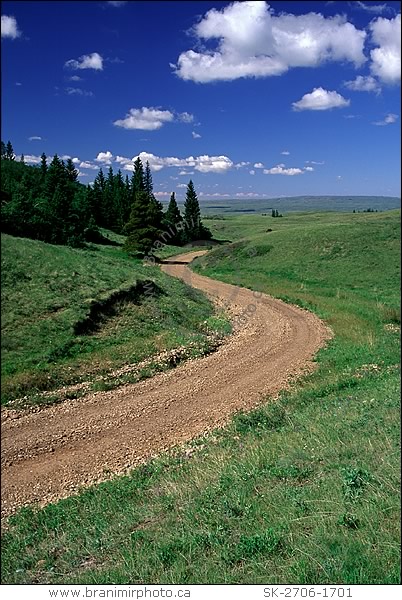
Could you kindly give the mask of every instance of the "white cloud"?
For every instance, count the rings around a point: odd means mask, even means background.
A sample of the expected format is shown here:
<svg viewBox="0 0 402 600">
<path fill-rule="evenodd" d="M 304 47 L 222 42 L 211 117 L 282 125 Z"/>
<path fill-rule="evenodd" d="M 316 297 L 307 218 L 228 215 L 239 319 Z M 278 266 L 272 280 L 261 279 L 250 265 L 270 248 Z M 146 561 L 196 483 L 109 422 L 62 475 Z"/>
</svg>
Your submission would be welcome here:
<svg viewBox="0 0 402 600">
<path fill-rule="evenodd" d="M 250 165 L 250 162 L 242 161 L 238 163 L 237 163 L 234 165 L 236 169 L 237 169 Z"/>
<path fill-rule="evenodd" d="M 385 4 L 379 5 L 375 5 L 371 3 L 367 4 L 361 1 L 357 1 L 350 4 L 356 6 L 368 12 L 370 12 L 376 14 L 380 14 L 389 10 L 389 7 Z"/>
<path fill-rule="evenodd" d="M 261 197 L 261 195 L 257 193 L 250 192 L 246 193 L 242 192 L 238 192 L 240 193 L 236 193 L 235 196 L 241 198 L 256 198 Z M 225 195 L 228 196 L 229 196 L 229 194 Z"/>
<path fill-rule="evenodd" d="M 106 4 L 117 8 L 125 5 L 128 2 L 125 0 L 107 0 Z"/>
<path fill-rule="evenodd" d="M 325 161 L 316 161 L 313 160 L 309 161 L 304 161 L 308 164 L 320 165 L 324 165 L 325 163 Z"/>
<path fill-rule="evenodd" d="M 260 169 L 265 167 L 264 166 L 263 163 L 259 162 L 258 162 L 254 164 L 254 168 Z"/>
<path fill-rule="evenodd" d="M 234 166 L 232 161 L 227 157 L 223 155 L 219 156 L 215 156 L 203 155 L 196 157 L 191 156 L 186 158 L 168 157 L 159 157 L 147 152 L 142 152 L 138 155 L 143 163 L 148 161 L 152 170 L 158 171 L 166 167 L 188 167 L 193 168 L 197 171 L 204 173 L 212 172 L 217 173 L 224 173 Z M 186 175 L 191 174 L 186 171 Z M 138 157 L 134 157 L 133 161 Z M 183 173 L 182 170 L 179 174 Z"/>
<path fill-rule="evenodd" d="M 177 118 L 180 121 L 184 123 L 193 123 L 194 121 L 194 115 L 191 114 L 187 112 L 182 112 L 184 113 L 178 113 Z"/>
<path fill-rule="evenodd" d="M 178 185 L 177 183 L 177 188 L 187 188 L 187 184 L 183 183 L 179 183 Z"/>
<path fill-rule="evenodd" d="M 1 38 L 6 38 L 15 39 L 22 35 L 18 28 L 17 22 L 15 18 L 16 17 L 3 15 L 1 17 Z"/>
<path fill-rule="evenodd" d="M 41 158 L 40 156 L 30 155 L 24 155 L 24 159 L 26 163 L 34 164 L 38 164 L 41 162 Z"/>
<path fill-rule="evenodd" d="M 30 141 L 41 141 L 42 139 L 42 137 L 40 136 L 32 136 L 27 139 Z"/>
<path fill-rule="evenodd" d="M 18 86 L 22 86 L 22 83 L 20 82 L 16 82 L 15 85 Z"/>
<path fill-rule="evenodd" d="M 320 14 L 311 12 L 304 15 L 297 15 L 282 13 L 277 16 L 265 1 L 250 1 L 234 2 L 220 10 L 213 8 L 192 29 L 193 34 L 200 40 L 217 40 L 214 48 L 199 51 L 189 50 L 180 54 L 176 65 L 171 65 L 180 78 L 203 83 L 219 80 L 233 80 L 244 77 L 263 77 L 279 75 L 294 67 L 315 67 L 327 61 L 349 61 L 358 66 L 366 60 L 363 53 L 363 49 L 366 33 L 348 22 L 345 16 L 338 15 L 327 18 Z"/>
<path fill-rule="evenodd" d="M 99 152 L 95 160 L 95 161 L 108 165 L 110 165 L 113 159 L 113 156 L 111 152 L 109 151 L 105 151 L 107 152 Z"/>
<path fill-rule="evenodd" d="M 249 171 L 250 175 L 255 175 L 255 170 L 251 170 Z"/>
<path fill-rule="evenodd" d="M 159 197 L 163 197 L 170 196 L 171 194 L 171 192 L 164 191 L 160 191 L 158 192 L 154 192 L 154 196 Z"/>
<path fill-rule="evenodd" d="M 171 111 L 153 107 L 144 107 L 140 108 L 133 108 L 129 110 L 124 119 L 119 119 L 114 121 L 114 125 L 128 129 L 153 130 L 159 129 L 166 123 L 176 121 L 186 123 L 192 123 L 194 120 L 194 115 L 187 112 L 177 113 Z M 197 137 L 198 135 L 193 132 L 193 137 Z"/>
<path fill-rule="evenodd" d="M 114 125 L 128 129 L 152 130 L 156 130 L 162 127 L 164 123 L 171 122 L 174 120 L 174 115 L 171 111 L 154 108 L 141 107 L 143 108 L 137 109 L 132 108 L 125 117 L 126 118 L 114 121 Z"/>
<path fill-rule="evenodd" d="M 269 175 L 283 175 L 292 176 L 302 174 L 304 173 L 304 170 L 299 168 L 286 168 L 284 164 L 283 163 L 269 169 L 265 169 L 264 168 L 263 173 Z"/>
<path fill-rule="evenodd" d="M 374 77 L 370 76 L 366 76 L 358 75 L 355 80 L 348 81 L 344 82 L 345 87 L 354 91 L 364 91 L 369 92 L 380 93 L 381 87 L 378 82 Z"/>
<path fill-rule="evenodd" d="M 192 131 L 192 136 L 194 139 L 198 139 L 202 137 L 201 135 L 196 132 Z"/>
<path fill-rule="evenodd" d="M 79 164 L 81 162 L 79 158 L 75 157 L 73 159 L 72 157 L 72 162 L 75 164 Z"/>
<path fill-rule="evenodd" d="M 72 59 L 67 61 L 65 64 L 66 67 L 74 69 L 86 69 L 103 70 L 103 60 L 102 56 L 95 52 L 88 55 L 82 55 L 78 60 Z"/>
<path fill-rule="evenodd" d="M 81 77 L 77 75 L 74 75 L 68 78 L 70 79 L 68 80 L 77 82 L 82 80 L 82 78 Z"/>
<path fill-rule="evenodd" d="M 392 113 L 388 113 L 382 121 L 378 121 L 373 123 L 375 125 L 380 126 L 384 126 L 395 123 L 398 119 L 399 118 L 398 115 Z"/>
<path fill-rule="evenodd" d="M 75 95 L 87 97 L 92 97 L 93 93 L 90 91 L 84 90 L 80 88 L 67 87 L 65 90 L 68 95 Z"/>
<path fill-rule="evenodd" d="M 314 168 L 310 166 L 306 166 L 304 170 L 308 172 L 310 172 L 314 171 Z"/>
<path fill-rule="evenodd" d="M 286 156 L 290 155 L 290 152 L 286 150 L 285 150 L 281 152 L 282 155 L 286 155 Z"/>
<path fill-rule="evenodd" d="M 79 159 L 77 159 L 79 163 L 79 167 L 82 168 L 94 170 L 98 170 L 99 169 L 99 165 L 95 165 L 92 163 L 88 161 L 85 161 L 79 162 Z M 76 165 L 76 161 L 74 158 L 73 161 Z"/>
<path fill-rule="evenodd" d="M 372 73 L 385 83 L 393 84 L 399 82 L 401 78 L 401 15 L 399 14 L 394 19 L 378 18 L 370 24 L 372 40 L 378 47 L 371 50 L 370 54 L 372 62 L 370 68 Z"/>
<path fill-rule="evenodd" d="M 314 88 L 312 92 L 306 94 L 298 101 L 292 104 L 294 110 L 328 110 L 334 108 L 338 108 L 345 107 L 350 105 L 350 100 L 346 100 L 345 98 L 335 91 L 328 91 L 320 87 L 318 88 Z"/>
</svg>

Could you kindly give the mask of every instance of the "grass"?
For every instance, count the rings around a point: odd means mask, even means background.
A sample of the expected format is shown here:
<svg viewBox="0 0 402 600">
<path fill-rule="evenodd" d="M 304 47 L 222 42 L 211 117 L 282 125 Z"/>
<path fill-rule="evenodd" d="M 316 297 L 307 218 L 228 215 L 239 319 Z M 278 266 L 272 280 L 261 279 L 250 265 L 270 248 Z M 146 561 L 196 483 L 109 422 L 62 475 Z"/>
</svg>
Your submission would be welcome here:
<svg viewBox="0 0 402 600">
<path fill-rule="evenodd" d="M 208 345 L 208 334 L 214 326 L 217 333 L 227 331 L 227 322 L 223 316 L 216 317 L 212 306 L 203 295 L 182 283 L 162 273 L 158 267 L 143 266 L 141 260 L 129 259 L 119 247 L 107 246 L 94 246 L 88 250 L 78 250 L 2 235 L 2 403 L 25 396 L 24 402 L 44 400 L 39 392 L 108 374 L 126 364 L 136 365 L 148 357 L 173 348 L 189 348 L 192 352 L 203 351 Z M 108 376 L 108 387 L 127 381 Z M 145 281 L 154 282 L 151 287 L 143 289 L 140 284 Z M 47 394 L 46 401 L 51 402 L 56 398 Z"/>
<path fill-rule="evenodd" d="M 396 584 L 400 583 L 399 331 L 398 320 L 399 292 L 398 211 L 374 214 L 286 216 L 282 219 L 241 216 L 208 223 L 236 245 L 217 249 L 198 261 L 197 271 L 273 294 L 310 308 L 326 319 L 334 330 L 335 338 L 317 355 L 318 369 L 274 402 L 269 401 L 253 412 L 236 414 L 228 426 L 208 434 L 133 471 L 131 475 L 98 485 L 43 509 L 25 508 L 9 519 L 3 538 L 2 578 L 4 583 L 153 583 Z M 275 230 L 266 234 L 267 224 Z"/>
</svg>

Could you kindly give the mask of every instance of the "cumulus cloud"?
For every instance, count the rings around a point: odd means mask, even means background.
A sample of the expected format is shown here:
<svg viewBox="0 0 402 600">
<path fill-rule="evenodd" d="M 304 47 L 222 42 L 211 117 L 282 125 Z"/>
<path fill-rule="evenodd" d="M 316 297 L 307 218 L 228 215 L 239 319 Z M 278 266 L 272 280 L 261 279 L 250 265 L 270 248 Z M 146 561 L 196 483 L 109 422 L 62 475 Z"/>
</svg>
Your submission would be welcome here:
<svg viewBox="0 0 402 600">
<path fill-rule="evenodd" d="M 250 170 L 249 173 L 251 175 L 255 175 L 255 170 Z"/>
<path fill-rule="evenodd" d="M 41 141 L 42 139 L 42 137 L 40 136 L 32 136 L 27 139 L 30 141 Z"/>
<path fill-rule="evenodd" d="M 68 87 L 65 90 L 68 95 L 74 95 L 86 97 L 91 97 L 93 96 L 93 92 L 81 89 L 81 88 Z"/>
<path fill-rule="evenodd" d="M 260 169 L 264 168 L 264 167 L 263 163 L 259 162 L 258 162 L 254 164 L 254 168 Z"/>
<path fill-rule="evenodd" d="M 78 60 L 72 59 L 68 60 L 65 64 L 65 67 L 77 70 L 80 69 L 86 69 L 103 70 L 103 60 L 102 56 L 95 52 L 88 55 L 82 55 Z"/>
<path fill-rule="evenodd" d="M 26 163 L 33 164 L 39 164 L 41 161 L 41 157 L 39 156 L 31 155 L 27 154 L 29 155 L 24 155 L 24 160 Z"/>
<path fill-rule="evenodd" d="M 110 165 L 113 159 L 113 156 L 111 152 L 109 151 L 105 151 L 107 152 L 99 152 L 95 160 L 98 162 L 108 165 Z"/>
<path fill-rule="evenodd" d="M 183 183 L 180 183 L 175 187 L 180 188 L 187 188 L 187 184 Z"/>
<path fill-rule="evenodd" d="M 308 167 L 305 167 L 305 171 L 310 172 L 314 171 L 314 168 L 310 166 L 306 166 Z"/>
<path fill-rule="evenodd" d="M 217 40 L 214 48 L 197 51 L 191 49 L 180 54 L 176 65 L 171 65 L 180 78 L 202 83 L 219 80 L 233 80 L 244 77 L 265 77 L 282 74 L 294 67 L 315 67 L 327 61 L 349 61 L 359 67 L 365 60 L 363 49 L 366 33 L 348 22 L 345 16 L 325 17 L 318 13 L 311 12 L 304 15 L 297 15 L 282 13 L 277 16 L 265 1 L 250 1 L 235 2 L 220 10 L 214 8 L 208 11 L 202 20 L 193 27 L 192 31 L 198 40 Z"/>
<path fill-rule="evenodd" d="M 373 42 L 377 47 L 370 51 L 371 63 L 370 68 L 372 73 L 385 83 L 394 84 L 400 81 L 401 77 L 401 15 L 399 14 L 393 19 L 388 19 L 381 17 L 378 18 L 370 24 L 371 36 Z"/>
<path fill-rule="evenodd" d="M 78 164 L 76 162 L 76 160 L 78 160 L 79 163 L 79 167 L 82 168 L 94 170 L 98 170 L 99 169 L 99 165 L 96 165 L 88 161 L 84 161 L 80 162 L 79 159 L 75 159 L 73 159 L 74 164 Z"/>
<path fill-rule="evenodd" d="M 335 91 L 328 91 L 320 87 L 318 88 L 314 88 L 312 92 L 306 94 L 298 101 L 292 104 L 294 110 L 300 111 L 305 110 L 328 110 L 334 108 L 342 108 L 350 105 L 350 100 L 348 100 Z"/>
<path fill-rule="evenodd" d="M 354 91 L 360 91 L 373 92 L 377 94 L 381 92 L 381 87 L 378 82 L 374 77 L 370 76 L 365 76 L 359 75 L 353 80 L 344 82 L 345 87 Z"/>
<path fill-rule="evenodd" d="M 148 161 L 152 170 L 158 171 L 166 167 L 188 167 L 193 168 L 197 171 L 204 173 L 212 172 L 217 173 L 224 173 L 233 167 L 233 163 L 227 156 L 215 156 L 203 155 L 196 157 L 191 156 L 186 158 L 168 157 L 159 157 L 151 153 L 142 152 L 138 155 L 143 163 Z M 137 158 L 138 157 L 134 157 L 133 161 Z M 191 173 L 186 172 L 187 175 Z"/>
<path fill-rule="evenodd" d="M 82 80 L 82 78 L 81 77 L 77 75 L 74 75 L 68 78 L 70 79 L 68 80 L 77 82 Z"/>
<path fill-rule="evenodd" d="M 290 176 L 299 175 L 304 173 L 304 170 L 299 168 L 286 168 L 284 164 L 280 164 L 276 166 L 269 169 L 265 169 L 264 168 L 263 173 L 269 175 L 285 175 Z"/>
<path fill-rule="evenodd" d="M 174 115 L 171 111 L 150 107 L 151 108 L 143 107 L 139 109 L 132 108 L 124 119 L 115 120 L 113 125 L 127 129 L 154 130 L 160 129 L 164 123 L 171 122 L 174 120 Z"/>
<path fill-rule="evenodd" d="M 6 38 L 15 39 L 22 35 L 18 28 L 17 22 L 14 16 L 1 15 L 1 38 Z"/>
<path fill-rule="evenodd" d="M 290 155 L 290 152 L 286 150 L 285 150 L 281 152 L 282 155 L 286 155 L 286 156 Z"/>
<path fill-rule="evenodd" d="M 377 126 L 384 126 L 395 123 L 398 120 L 399 116 L 393 113 L 388 113 L 383 120 L 372 123 Z"/>
<path fill-rule="evenodd" d="M 250 165 L 250 162 L 246 161 L 242 161 L 238 163 L 237 163 L 234 165 L 236 169 L 237 169 Z"/>
<path fill-rule="evenodd" d="M 194 139 L 198 139 L 202 137 L 201 135 L 194 131 L 192 131 L 192 136 Z"/>
</svg>

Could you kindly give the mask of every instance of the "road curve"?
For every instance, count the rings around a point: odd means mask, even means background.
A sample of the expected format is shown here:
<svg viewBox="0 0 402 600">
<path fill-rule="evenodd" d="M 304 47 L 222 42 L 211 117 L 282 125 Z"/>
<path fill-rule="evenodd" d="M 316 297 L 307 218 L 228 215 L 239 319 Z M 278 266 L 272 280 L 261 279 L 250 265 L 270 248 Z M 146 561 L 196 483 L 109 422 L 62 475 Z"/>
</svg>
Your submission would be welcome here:
<svg viewBox="0 0 402 600">
<path fill-rule="evenodd" d="M 162 266 L 163 271 L 184 281 L 210 295 L 236 315 L 241 315 L 233 334 L 216 352 L 204 357 L 188 361 L 174 369 L 138 383 L 126 385 L 111 391 L 92 393 L 78 399 L 47 407 L 37 412 L 21 412 L 4 408 L 2 414 L 2 515 L 8 515 L 23 505 L 34 503 L 44 504 L 72 494 L 84 486 L 110 478 L 115 474 L 122 473 L 167 449 L 189 440 L 207 430 L 223 424 L 237 410 L 254 408 L 268 395 L 274 395 L 286 387 L 291 379 L 312 370 L 314 355 L 330 336 L 330 332 L 321 320 L 311 313 L 263 294 L 217 281 L 194 273 L 186 265 L 201 252 L 191 252 L 173 258 Z"/>
</svg>

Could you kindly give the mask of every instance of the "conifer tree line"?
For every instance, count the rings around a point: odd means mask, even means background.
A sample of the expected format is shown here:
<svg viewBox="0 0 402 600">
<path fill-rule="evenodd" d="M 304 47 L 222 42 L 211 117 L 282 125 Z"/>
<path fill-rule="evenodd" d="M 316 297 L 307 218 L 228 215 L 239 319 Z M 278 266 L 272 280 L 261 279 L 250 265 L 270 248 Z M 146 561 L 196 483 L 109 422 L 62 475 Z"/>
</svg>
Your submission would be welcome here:
<svg viewBox="0 0 402 600">
<path fill-rule="evenodd" d="M 144 167 L 139 156 L 135 161 L 131 178 L 122 175 L 119 169 L 115 175 L 111 166 L 105 174 L 100 168 L 92 187 L 78 183 L 78 172 L 71 158 L 63 161 L 56 155 L 51 159 L 42 154 L 40 164 L 36 166 L 26 166 L 23 155 L 17 162 L 11 142 L 1 142 L 1 205 L 2 231 L 15 235 L 37 239 L 50 243 L 82 246 L 87 241 L 101 241 L 100 227 L 126 235 L 125 249 L 130 252 L 145 254 L 149 252 L 157 239 L 167 244 L 182 245 L 196 239 L 210 239 L 211 235 L 201 222 L 199 204 L 192 180 L 188 184 L 183 216 L 181 215 L 173 192 L 166 213 L 154 194 L 151 170 L 148 161 Z"/>
</svg>

